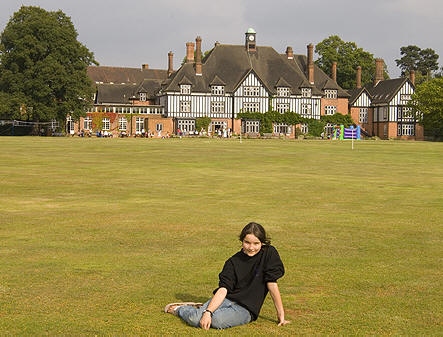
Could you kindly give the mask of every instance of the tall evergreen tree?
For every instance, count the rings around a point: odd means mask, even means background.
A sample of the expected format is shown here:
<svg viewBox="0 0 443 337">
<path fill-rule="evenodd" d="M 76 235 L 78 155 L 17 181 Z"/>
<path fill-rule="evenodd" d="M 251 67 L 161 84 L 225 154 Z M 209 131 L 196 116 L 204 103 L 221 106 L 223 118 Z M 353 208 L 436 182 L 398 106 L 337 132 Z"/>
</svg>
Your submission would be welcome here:
<svg viewBox="0 0 443 337">
<path fill-rule="evenodd" d="M 400 53 L 402 57 L 395 60 L 397 65 L 401 70 L 402 76 L 408 75 L 411 69 L 419 72 L 419 75 L 426 76 L 429 80 L 433 72 L 438 71 L 439 67 L 438 62 L 439 55 L 431 48 L 422 49 L 417 46 L 413 45 L 405 46 L 400 48 Z"/>
<path fill-rule="evenodd" d="M 0 37 L 0 115 L 8 118 L 37 121 L 47 121 L 53 119 L 63 121 L 69 113 L 75 120 L 84 114 L 85 108 L 91 104 L 93 90 L 91 82 L 87 75 L 87 66 L 91 64 L 97 64 L 92 53 L 76 39 L 78 35 L 69 17 L 61 11 L 55 11 L 49 12 L 39 7 L 23 6 L 11 18 Z"/>
</svg>

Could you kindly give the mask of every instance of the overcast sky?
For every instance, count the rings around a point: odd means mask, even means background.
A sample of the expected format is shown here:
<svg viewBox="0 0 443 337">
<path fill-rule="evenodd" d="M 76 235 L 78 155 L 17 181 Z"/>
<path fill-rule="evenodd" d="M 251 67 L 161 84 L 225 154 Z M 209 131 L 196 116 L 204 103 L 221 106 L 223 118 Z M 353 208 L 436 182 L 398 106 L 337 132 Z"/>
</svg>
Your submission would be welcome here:
<svg viewBox="0 0 443 337">
<path fill-rule="evenodd" d="M 320 42 L 331 35 L 338 35 L 345 41 L 352 41 L 365 50 L 385 60 L 391 78 L 399 76 L 400 72 L 395 63 L 395 59 L 400 58 L 400 47 L 412 44 L 423 48 L 432 48 L 440 55 L 439 64 L 443 65 L 443 0 L 284 0 L 183 0 L 46 0 L 34 1 L 0 0 L 0 30 L 2 31 L 12 15 L 23 5 L 39 6 L 47 10 L 61 10 L 71 18 L 79 35 L 78 39 L 92 51 L 100 65 L 138 67 L 145 62 L 152 68 L 167 69 L 167 55 L 170 50 L 174 53 L 174 69 L 178 68 L 185 54 L 185 42 L 194 42 L 197 35 L 202 36 L 202 51 L 212 48 L 215 41 L 227 44 L 244 44 L 244 32 L 251 26 L 257 33 L 257 45 L 271 46 L 282 54 L 288 45 L 293 47 L 295 54 L 306 54 L 306 44 Z"/>
</svg>

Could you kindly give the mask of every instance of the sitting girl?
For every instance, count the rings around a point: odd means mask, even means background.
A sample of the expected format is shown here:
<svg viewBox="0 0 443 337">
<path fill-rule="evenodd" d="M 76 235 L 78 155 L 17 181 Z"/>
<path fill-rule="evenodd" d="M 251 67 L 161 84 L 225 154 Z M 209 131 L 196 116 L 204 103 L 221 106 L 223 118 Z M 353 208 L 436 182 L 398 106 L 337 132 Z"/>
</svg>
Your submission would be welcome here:
<svg viewBox="0 0 443 337">
<path fill-rule="evenodd" d="M 273 300 L 277 315 L 279 327 L 290 322 L 285 319 L 283 306 L 278 286 L 277 281 L 284 273 L 284 267 L 276 249 L 271 245 L 264 229 L 259 223 L 251 222 L 243 228 L 239 237 L 243 248 L 225 262 L 223 269 L 219 275 L 219 286 L 214 292 L 214 297 L 205 303 L 172 303 L 165 306 L 165 311 L 178 316 L 191 326 L 200 327 L 207 330 L 211 327 L 217 329 L 223 329 L 249 323 L 257 319 L 266 296 L 269 291 Z"/>
</svg>

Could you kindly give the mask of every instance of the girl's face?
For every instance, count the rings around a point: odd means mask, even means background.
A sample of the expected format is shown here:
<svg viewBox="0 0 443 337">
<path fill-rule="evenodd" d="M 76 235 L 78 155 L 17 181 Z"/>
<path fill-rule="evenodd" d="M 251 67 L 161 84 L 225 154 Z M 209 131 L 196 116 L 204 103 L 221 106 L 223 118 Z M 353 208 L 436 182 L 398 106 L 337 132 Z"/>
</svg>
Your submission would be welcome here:
<svg viewBox="0 0 443 337">
<path fill-rule="evenodd" d="M 242 248 L 243 252 L 249 256 L 253 256 L 258 253 L 261 249 L 262 245 L 262 243 L 255 235 L 251 234 L 247 234 L 244 238 L 242 242 Z"/>
</svg>

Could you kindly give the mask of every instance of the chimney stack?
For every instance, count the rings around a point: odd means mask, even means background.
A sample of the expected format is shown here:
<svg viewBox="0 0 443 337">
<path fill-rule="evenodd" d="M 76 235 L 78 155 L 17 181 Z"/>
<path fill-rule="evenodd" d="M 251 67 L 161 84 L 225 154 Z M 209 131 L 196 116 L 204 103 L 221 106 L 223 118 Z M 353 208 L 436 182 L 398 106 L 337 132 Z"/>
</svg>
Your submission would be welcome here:
<svg viewBox="0 0 443 337">
<path fill-rule="evenodd" d="M 202 75 L 202 63 L 201 42 L 202 40 L 200 36 L 197 36 L 196 41 L 196 58 L 195 69 L 197 77 Z"/>
<path fill-rule="evenodd" d="M 168 78 L 173 72 L 173 54 L 171 50 L 168 54 Z"/>
<path fill-rule="evenodd" d="M 378 84 L 378 82 L 383 81 L 384 79 L 384 63 L 383 59 L 379 58 L 378 58 L 375 60 L 376 64 L 376 71 L 374 81 L 374 86 Z"/>
<path fill-rule="evenodd" d="M 291 60 L 293 59 L 293 51 L 292 47 L 288 46 L 286 50 L 286 54 L 288 59 Z"/>
<path fill-rule="evenodd" d="M 331 76 L 334 82 L 337 82 L 337 62 L 335 61 L 333 62 L 332 63 L 332 76 Z"/>
<path fill-rule="evenodd" d="M 411 83 L 415 86 L 415 70 L 410 70 L 410 79 Z"/>
<path fill-rule="evenodd" d="M 186 43 L 187 52 L 186 57 L 186 63 L 193 63 L 194 61 L 194 46 L 195 46 L 193 42 L 190 42 Z"/>
<path fill-rule="evenodd" d="M 142 64 L 142 70 L 146 70 L 149 69 L 149 65 L 147 64 Z"/>
<path fill-rule="evenodd" d="M 361 88 L 361 70 L 362 70 L 361 66 L 359 66 L 357 67 L 356 80 L 356 88 L 359 89 Z"/>
<path fill-rule="evenodd" d="M 307 64 L 308 70 L 308 79 L 310 83 L 310 84 L 314 84 L 314 68 L 313 55 L 313 51 L 314 47 L 313 44 L 309 44 L 307 47 L 307 52 L 308 66 Z"/>
</svg>

